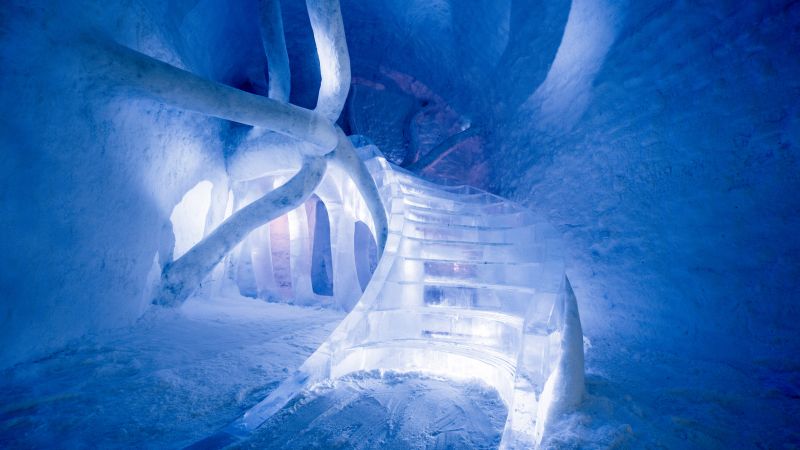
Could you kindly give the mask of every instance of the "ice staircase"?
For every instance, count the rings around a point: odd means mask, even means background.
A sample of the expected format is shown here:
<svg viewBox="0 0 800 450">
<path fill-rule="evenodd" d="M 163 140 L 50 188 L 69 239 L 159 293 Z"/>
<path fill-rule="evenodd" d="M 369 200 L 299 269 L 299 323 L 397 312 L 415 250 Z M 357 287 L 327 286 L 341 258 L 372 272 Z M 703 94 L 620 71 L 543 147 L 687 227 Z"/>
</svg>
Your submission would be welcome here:
<svg viewBox="0 0 800 450">
<path fill-rule="evenodd" d="M 534 448 L 539 442 L 548 411 L 566 389 L 583 390 L 582 338 L 575 300 L 565 276 L 561 245 L 554 230 L 528 210 L 508 200 L 468 186 L 441 186 L 424 180 L 387 162 L 375 147 L 367 145 L 358 149 L 381 193 L 389 218 L 389 235 L 380 263 L 357 304 L 330 336 L 298 370 L 238 420 L 190 448 L 221 448 L 245 438 L 298 394 L 317 383 L 361 371 L 386 371 L 409 372 L 455 379 L 478 379 L 496 389 L 509 411 L 500 448 Z M 579 381 L 573 372 L 580 368 Z"/>
</svg>

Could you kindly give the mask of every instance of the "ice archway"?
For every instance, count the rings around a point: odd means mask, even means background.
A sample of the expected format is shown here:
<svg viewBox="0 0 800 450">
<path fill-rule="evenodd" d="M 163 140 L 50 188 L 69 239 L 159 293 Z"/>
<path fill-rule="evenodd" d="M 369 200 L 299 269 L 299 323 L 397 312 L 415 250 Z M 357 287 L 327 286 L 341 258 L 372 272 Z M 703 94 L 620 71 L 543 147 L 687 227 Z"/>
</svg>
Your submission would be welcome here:
<svg viewBox="0 0 800 450">
<path fill-rule="evenodd" d="M 175 240 L 173 258 L 179 258 L 204 237 L 206 218 L 210 210 L 213 185 L 210 181 L 201 181 L 186 193 L 173 210 L 170 219 Z"/>
</svg>

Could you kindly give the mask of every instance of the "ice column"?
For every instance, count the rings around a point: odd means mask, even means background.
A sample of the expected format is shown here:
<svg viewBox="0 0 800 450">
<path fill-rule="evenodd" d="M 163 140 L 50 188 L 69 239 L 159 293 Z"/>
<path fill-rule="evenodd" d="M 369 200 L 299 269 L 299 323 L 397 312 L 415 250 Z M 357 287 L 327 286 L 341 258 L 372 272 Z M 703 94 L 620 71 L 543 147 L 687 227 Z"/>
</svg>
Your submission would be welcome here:
<svg viewBox="0 0 800 450">
<path fill-rule="evenodd" d="M 359 219 L 358 212 L 367 210 L 363 200 L 349 176 L 339 168 L 334 166 L 330 168 L 325 178 L 317 190 L 317 194 L 327 208 L 330 225 L 331 254 L 333 259 L 333 286 L 334 298 L 340 307 L 349 311 L 361 295 L 361 291 L 358 280 L 353 252 L 354 246 L 353 240 L 355 223 Z"/>
<path fill-rule="evenodd" d="M 292 276 L 292 284 L 294 292 L 295 300 L 302 303 L 308 303 L 316 297 L 312 290 L 311 275 L 311 246 L 309 229 L 305 205 L 304 204 L 288 213 L 290 244 L 290 260 Z"/>
<path fill-rule="evenodd" d="M 325 159 L 317 157 L 306 157 L 299 172 L 283 185 L 236 212 L 199 243 L 193 247 L 183 256 L 164 268 L 162 275 L 162 289 L 155 303 L 165 305 L 178 305 L 200 286 L 201 282 L 223 258 L 253 230 L 293 209 L 294 205 L 301 204 L 310 196 L 323 178 L 326 167 Z"/>
</svg>

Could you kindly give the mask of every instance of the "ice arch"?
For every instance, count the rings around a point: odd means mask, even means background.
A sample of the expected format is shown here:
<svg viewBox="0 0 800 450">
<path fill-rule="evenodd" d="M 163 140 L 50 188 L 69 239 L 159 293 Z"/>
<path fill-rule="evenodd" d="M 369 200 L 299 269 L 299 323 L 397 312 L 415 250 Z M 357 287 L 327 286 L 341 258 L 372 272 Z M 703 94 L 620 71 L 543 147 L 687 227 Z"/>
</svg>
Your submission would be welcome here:
<svg viewBox="0 0 800 450">
<path fill-rule="evenodd" d="M 309 222 L 309 230 L 313 230 L 312 238 L 311 269 L 312 289 L 314 294 L 328 296 L 332 296 L 334 291 L 333 283 L 330 224 L 329 216 L 325 204 L 317 196 L 313 196 L 307 203 Z"/>
<path fill-rule="evenodd" d="M 179 203 L 175 206 L 170 216 L 170 220 L 175 238 L 173 254 L 173 259 L 177 259 L 184 254 L 204 237 L 207 216 L 211 206 L 213 185 L 209 180 L 203 180 L 186 192 Z"/>
<path fill-rule="evenodd" d="M 365 289 L 377 265 L 377 246 L 374 238 L 368 226 L 362 220 L 355 223 L 354 238 L 354 255 L 359 283 L 362 291 Z"/>
</svg>

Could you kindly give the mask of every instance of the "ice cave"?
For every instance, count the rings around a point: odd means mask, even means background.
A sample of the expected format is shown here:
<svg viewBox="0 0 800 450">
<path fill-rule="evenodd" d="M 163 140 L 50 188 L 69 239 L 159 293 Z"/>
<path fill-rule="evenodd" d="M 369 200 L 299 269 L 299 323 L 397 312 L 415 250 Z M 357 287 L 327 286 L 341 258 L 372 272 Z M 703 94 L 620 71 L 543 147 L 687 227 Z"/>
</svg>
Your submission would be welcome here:
<svg viewBox="0 0 800 450">
<path fill-rule="evenodd" d="M 616 0 L 5 0 L 0 12 L 0 448 L 537 449 L 800 449 L 800 2 L 793 0 L 642 1 Z"/>
</svg>

